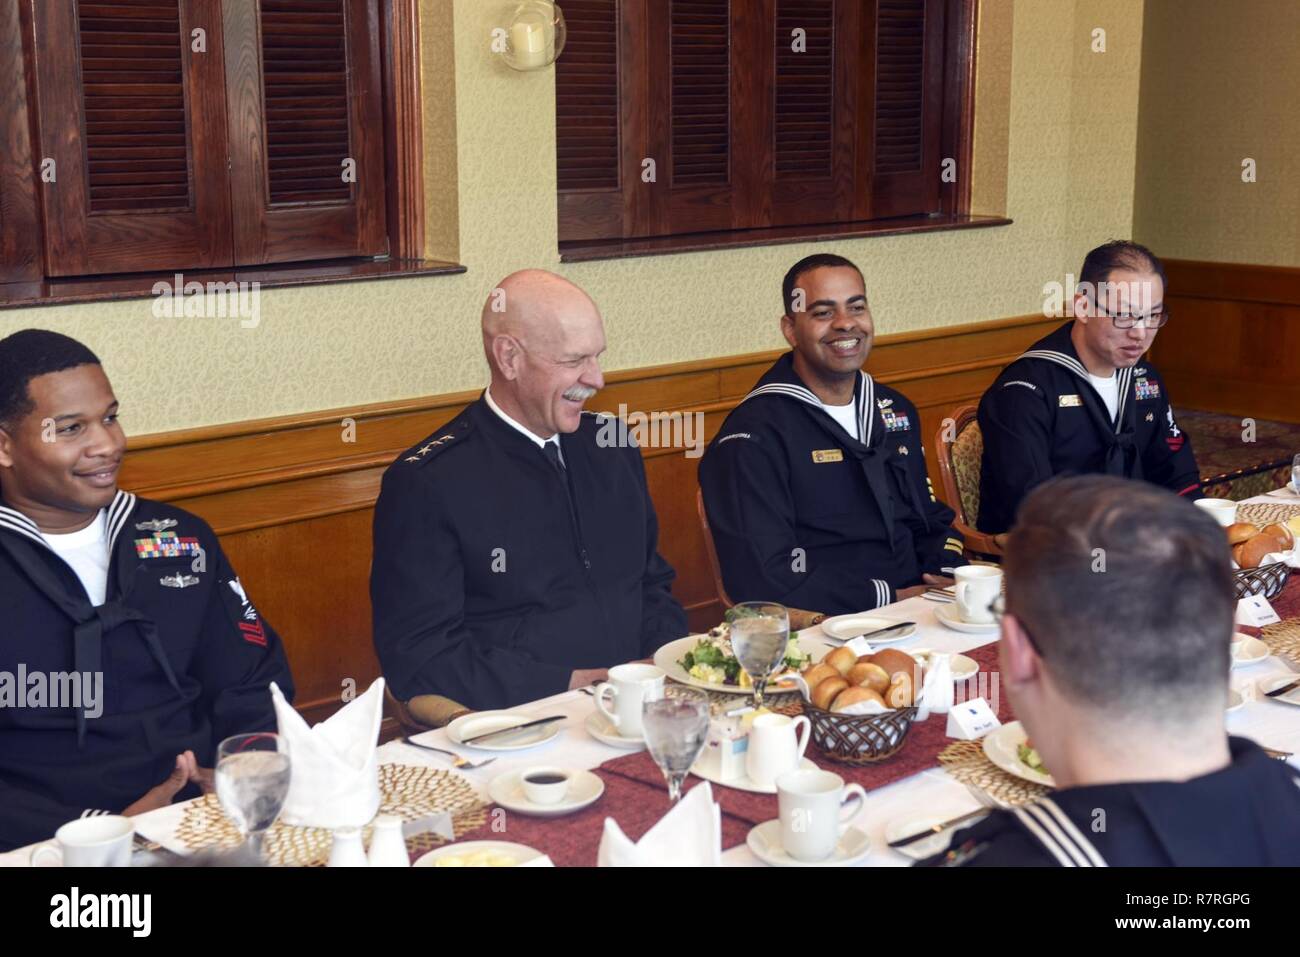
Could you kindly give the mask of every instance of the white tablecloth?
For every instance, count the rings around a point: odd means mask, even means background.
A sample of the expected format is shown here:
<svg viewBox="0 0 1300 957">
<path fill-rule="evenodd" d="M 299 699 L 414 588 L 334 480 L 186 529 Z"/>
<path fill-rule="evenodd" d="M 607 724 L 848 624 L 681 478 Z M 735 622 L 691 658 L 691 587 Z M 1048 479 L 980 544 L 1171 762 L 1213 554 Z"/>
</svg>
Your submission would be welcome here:
<svg viewBox="0 0 1300 957">
<path fill-rule="evenodd" d="M 868 833 L 873 848 L 862 864 L 869 866 L 904 866 L 911 861 L 885 846 L 884 829 L 893 819 L 924 816 L 946 819 L 981 806 L 967 789 L 937 767 L 870 792 L 865 806 L 853 824 Z M 558 765 L 573 769 L 592 769 L 606 761 L 629 752 L 595 741 L 582 726 L 595 707 L 590 696 L 575 690 L 517 708 L 521 716 L 539 717 L 562 713 L 566 715 L 557 738 L 527 751 L 497 753 L 497 760 L 486 767 L 461 773 L 487 801 L 487 784 L 499 774 L 539 764 Z M 1256 700 L 1259 681 L 1300 669 L 1273 656 L 1258 664 L 1233 669 L 1230 683 L 1248 699 L 1241 709 L 1225 717 L 1228 733 L 1252 739 L 1264 746 L 1298 755 L 1289 760 L 1300 768 L 1300 707 L 1267 700 Z M 990 642 L 989 636 L 958 633 L 940 624 L 934 615 L 938 604 L 918 597 L 884 608 L 884 616 L 918 622 L 917 632 L 906 640 L 889 646 L 905 650 L 923 648 L 959 653 Z M 185 805 L 174 805 L 136 818 L 137 832 L 174 850 L 184 851 L 173 839 Z M 424 764 L 447 769 L 449 760 L 395 740 L 380 748 L 380 763 Z M 744 844 L 723 853 L 722 864 L 734 866 L 762 865 Z M 416 741 L 454 750 L 444 729 L 419 735 Z M 0 856 L 0 865 L 27 865 L 31 847 Z M 1277 503 L 1280 499 L 1260 496 L 1248 501 Z M 820 637 L 819 627 L 800 633 L 809 637 Z M 929 720 L 944 721 L 946 716 L 937 715 Z"/>
</svg>

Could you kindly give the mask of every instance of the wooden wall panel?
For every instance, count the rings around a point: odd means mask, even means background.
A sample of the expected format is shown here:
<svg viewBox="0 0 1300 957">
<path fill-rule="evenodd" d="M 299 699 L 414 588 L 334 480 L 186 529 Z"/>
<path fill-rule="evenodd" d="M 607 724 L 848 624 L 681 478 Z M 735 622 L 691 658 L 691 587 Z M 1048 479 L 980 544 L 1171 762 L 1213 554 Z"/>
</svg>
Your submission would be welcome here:
<svg viewBox="0 0 1300 957">
<path fill-rule="evenodd" d="M 121 475 L 124 488 L 189 509 L 212 523 L 251 596 L 286 641 L 298 688 L 298 705 L 311 720 L 321 720 L 339 706 L 343 679 L 354 678 L 360 691 L 379 673 L 371 642 L 368 573 L 371 556 L 370 524 L 383 470 L 396 455 L 457 414 L 477 393 L 459 393 L 134 438 Z M 976 401 L 1000 369 L 1061 321 L 1031 316 L 879 338 L 867 368 L 882 381 L 900 388 L 918 407 L 932 473 L 937 478 L 931 441 L 943 418 L 959 405 Z M 609 373 L 606 388 L 588 404 L 593 409 L 650 413 L 661 410 L 703 415 L 705 443 L 716 433 L 727 415 L 780 353 L 775 351 Z M 644 447 L 647 477 L 660 522 L 661 550 L 678 574 L 674 589 L 696 628 L 716 623 L 722 611 L 715 596 L 695 507 L 698 458 L 686 458 L 681 449 Z"/>
<path fill-rule="evenodd" d="M 1178 407 L 1300 423 L 1300 268 L 1174 260 L 1166 263 L 1169 283 L 1166 298 L 1172 320 L 1158 335 L 1151 355 Z"/>
</svg>

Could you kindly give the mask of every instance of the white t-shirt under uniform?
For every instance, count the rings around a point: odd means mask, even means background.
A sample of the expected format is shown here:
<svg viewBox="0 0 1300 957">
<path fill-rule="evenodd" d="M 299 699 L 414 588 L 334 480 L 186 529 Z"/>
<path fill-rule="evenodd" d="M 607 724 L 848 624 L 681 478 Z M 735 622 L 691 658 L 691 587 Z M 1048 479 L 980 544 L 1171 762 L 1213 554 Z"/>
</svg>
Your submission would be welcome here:
<svg viewBox="0 0 1300 957">
<path fill-rule="evenodd" d="M 1088 377 L 1092 385 L 1104 402 L 1109 413 L 1110 419 L 1113 423 L 1118 410 L 1119 400 L 1118 385 L 1119 381 L 1116 373 L 1112 373 L 1110 377 L 1100 378 L 1089 373 Z"/>
<path fill-rule="evenodd" d="M 847 405 L 837 406 L 829 405 L 823 402 L 822 406 L 825 411 L 843 427 L 848 434 L 861 442 L 859 421 L 855 402 L 851 401 Z"/>
<path fill-rule="evenodd" d="M 65 534 L 41 534 L 48 546 L 71 567 L 81 582 L 93 607 L 103 605 L 106 599 L 107 578 L 110 557 L 105 510 L 101 509 L 95 519 L 83 530 Z"/>
</svg>

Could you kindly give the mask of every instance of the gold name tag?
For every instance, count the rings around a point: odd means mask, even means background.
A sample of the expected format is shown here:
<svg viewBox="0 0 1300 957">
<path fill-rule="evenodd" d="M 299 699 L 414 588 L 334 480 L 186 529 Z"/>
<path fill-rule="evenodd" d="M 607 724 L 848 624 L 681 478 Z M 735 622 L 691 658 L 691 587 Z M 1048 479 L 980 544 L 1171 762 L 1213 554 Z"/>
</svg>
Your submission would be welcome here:
<svg viewBox="0 0 1300 957">
<path fill-rule="evenodd" d="M 843 461 L 843 451 L 839 449 L 832 449 L 828 450 L 813 450 L 812 455 L 813 462 L 818 464 L 827 463 L 839 462 Z"/>
<path fill-rule="evenodd" d="M 1070 395 L 1063 395 L 1059 396 L 1059 407 L 1080 407 L 1082 404 L 1080 396 L 1075 393 Z"/>
</svg>

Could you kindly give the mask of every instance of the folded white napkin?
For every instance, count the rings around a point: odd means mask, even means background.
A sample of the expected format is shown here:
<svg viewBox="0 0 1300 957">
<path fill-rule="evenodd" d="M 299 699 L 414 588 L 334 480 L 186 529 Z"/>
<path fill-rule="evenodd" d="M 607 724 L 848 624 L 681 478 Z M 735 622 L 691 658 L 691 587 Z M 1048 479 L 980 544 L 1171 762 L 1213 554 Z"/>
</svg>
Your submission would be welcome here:
<svg viewBox="0 0 1300 957">
<path fill-rule="evenodd" d="M 598 853 L 598 867 L 719 866 L 721 847 L 720 806 L 713 801 L 710 783 L 703 782 L 692 789 L 673 807 L 637 842 L 631 842 L 612 818 L 606 818 Z"/>
<path fill-rule="evenodd" d="M 291 780 L 281 819 L 290 825 L 330 828 L 365 826 L 373 818 L 380 804 L 376 749 L 382 717 L 384 680 L 381 676 L 365 692 L 324 721 L 311 728 L 286 700 L 274 682 L 270 687 L 280 734 L 286 741 L 291 764 Z"/>
</svg>

